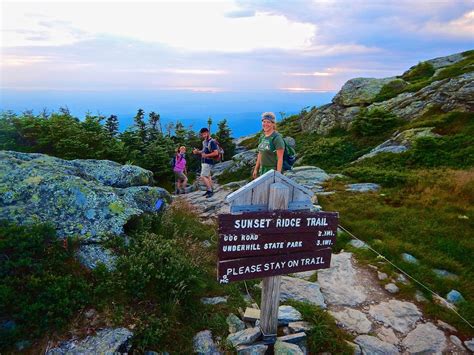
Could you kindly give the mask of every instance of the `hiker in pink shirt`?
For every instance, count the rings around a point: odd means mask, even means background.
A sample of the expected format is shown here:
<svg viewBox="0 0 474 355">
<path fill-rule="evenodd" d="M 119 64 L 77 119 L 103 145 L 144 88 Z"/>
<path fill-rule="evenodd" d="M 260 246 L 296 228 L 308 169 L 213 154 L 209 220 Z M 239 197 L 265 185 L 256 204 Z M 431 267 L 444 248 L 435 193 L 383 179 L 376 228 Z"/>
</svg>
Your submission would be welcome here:
<svg viewBox="0 0 474 355">
<path fill-rule="evenodd" d="M 177 149 L 174 159 L 173 170 L 175 175 L 176 183 L 176 194 L 185 193 L 185 188 L 187 184 L 188 179 L 186 174 L 187 174 L 185 154 L 186 152 L 186 146 L 182 146 Z"/>
</svg>

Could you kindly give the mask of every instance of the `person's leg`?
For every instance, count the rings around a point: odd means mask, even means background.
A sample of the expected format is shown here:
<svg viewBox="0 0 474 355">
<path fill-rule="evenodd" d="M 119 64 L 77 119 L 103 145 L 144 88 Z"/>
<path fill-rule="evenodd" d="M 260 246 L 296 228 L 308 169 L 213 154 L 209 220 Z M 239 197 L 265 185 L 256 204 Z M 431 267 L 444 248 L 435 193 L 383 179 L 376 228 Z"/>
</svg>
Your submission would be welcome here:
<svg viewBox="0 0 474 355">
<path fill-rule="evenodd" d="M 184 178 L 184 181 L 183 179 L 181 187 L 183 191 L 183 194 L 187 192 L 186 191 L 185 188 L 186 190 L 188 180 L 186 175 L 183 174 Z"/>
</svg>

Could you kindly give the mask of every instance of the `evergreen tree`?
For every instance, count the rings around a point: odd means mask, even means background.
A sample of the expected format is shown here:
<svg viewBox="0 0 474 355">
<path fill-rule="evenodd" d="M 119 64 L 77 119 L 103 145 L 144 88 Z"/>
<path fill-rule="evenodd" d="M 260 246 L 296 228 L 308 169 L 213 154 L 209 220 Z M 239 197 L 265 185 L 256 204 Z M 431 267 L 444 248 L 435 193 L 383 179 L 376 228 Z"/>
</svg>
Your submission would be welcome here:
<svg viewBox="0 0 474 355">
<path fill-rule="evenodd" d="M 152 141 L 156 140 L 158 137 L 162 135 L 162 132 L 160 120 L 160 115 L 152 111 L 152 112 L 149 113 L 149 140 Z"/>
<path fill-rule="evenodd" d="M 143 109 L 139 109 L 134 119 L 135 126 L 142 143 L 146 143 L 146 125 L 144 119 L 144 111 Z"/>
<path fill-rule="evenodd" d="M 212 118 L 210 115 L 207 122 L 208 124 L 208 129 L 210 133 L 211 131 L 211 127 L 213 120 L 212 122 Z"/>
<path fill-rule="evenodd" d="M 168 137 L 171 137 L 171 132 L 174 128 L 175 126 L 173 122 L 168 122 L 165 126 L 165 127 L 167 134 Z"/>
<path fill-rule="evenodd" d="M 235 151 L 235 145 L 233 142 L 231 135 L 231 130 L 227 124 L 227 120 L 223 119 L 222 121 L 218 122 L 218 130 L 216 134 L 215 135 L 221 147 L 224 149 L 225 159 L 229 159 L 234 155 Z"/>
<path fill-rule="evenodd" d="M 107 133 L 112 137 L 116 137 L 118 133 L 118 129 L 119 125 L 118 118 L 116 115 L 110 115 L 106 120 L 104 127 Z"/>
<path fill-rule="evenodd" d="M 184 144 L 186 136 L 186 130 L 184 126 L 181 122 L 177 121 L 175 127 L 175 142 L 178 144 Z"/>
</svg>

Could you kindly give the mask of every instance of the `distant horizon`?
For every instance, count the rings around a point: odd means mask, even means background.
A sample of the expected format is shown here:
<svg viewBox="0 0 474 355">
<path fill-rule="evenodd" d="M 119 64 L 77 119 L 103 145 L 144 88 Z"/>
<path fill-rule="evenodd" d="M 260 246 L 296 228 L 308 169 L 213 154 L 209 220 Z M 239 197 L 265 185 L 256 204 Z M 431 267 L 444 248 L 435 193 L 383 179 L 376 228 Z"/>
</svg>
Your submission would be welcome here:
<svg viewBox="0 0 474 355">
<path fill-rule="evenodd" d="M 40 114 L 45 107 L 49 113 L 58 112 L 60 107 L 67 107 L 73 116 L 83 120 L 87 112 L 96 115 L 100 114 L 107 117 L 113 114 L 119 118 L 119 130 L 123 131 L 133 124 L 133 118 L 139 109 L 143 109 L 147 120 L 149 112 L 153 111 L 160 114 L 163 128 L 166 123 L 180 121 L 187 129 L 191 125 L 195 131 L 206 125 L 209 115 L 213 121 L 212 130 L 216 131 L 219 120 L 226 119 L 234 137 L 236 138 L 260 131 L 260 114 L 265 111 L 274 111 L 279 121 L 283 112 L 285 117 L 299 112 L 304 109 L 329 103 L 336 92 L 289 93 L 285 92 L 257 92 L 195 93 L 171 91 L 158 91 L 138 90 L 127 92 L 118 91 L 114 92 L 79 92 L 62 90 L 57 92 L 22 90 L 20 96 L 16 90 L 1 90 L 0 112 L 10 110 L 18 114 L 31 109 L 34 114 Z"/>
</svg>

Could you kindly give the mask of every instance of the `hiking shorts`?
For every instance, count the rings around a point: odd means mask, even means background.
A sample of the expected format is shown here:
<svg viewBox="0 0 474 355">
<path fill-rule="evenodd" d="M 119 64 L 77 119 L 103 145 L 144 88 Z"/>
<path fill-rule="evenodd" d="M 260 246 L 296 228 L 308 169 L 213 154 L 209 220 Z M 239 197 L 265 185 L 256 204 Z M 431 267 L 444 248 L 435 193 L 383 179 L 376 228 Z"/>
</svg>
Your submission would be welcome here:
<svg viewBox="0 0 474 355">
<path fill-rule="evenodd" d="M 183 172 L 174 171 L 176 172 L 174 172 L 175 175 L 175 179 L 178 181 L 183 181 L 187 179 L 187 178 Z"/>
<path fill-rule="evenodd" d="M 203 163 L 201 165 L 201 176 L 206 177 L 210 177 L 211 175 L 211 170 L 212 166 L 211 164 Z"/>
</svg>

